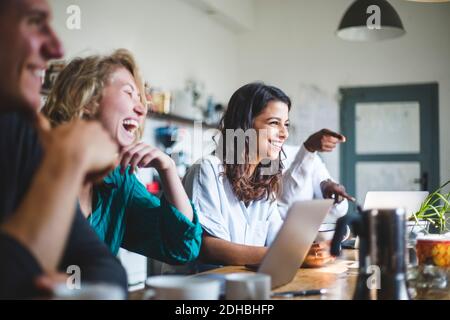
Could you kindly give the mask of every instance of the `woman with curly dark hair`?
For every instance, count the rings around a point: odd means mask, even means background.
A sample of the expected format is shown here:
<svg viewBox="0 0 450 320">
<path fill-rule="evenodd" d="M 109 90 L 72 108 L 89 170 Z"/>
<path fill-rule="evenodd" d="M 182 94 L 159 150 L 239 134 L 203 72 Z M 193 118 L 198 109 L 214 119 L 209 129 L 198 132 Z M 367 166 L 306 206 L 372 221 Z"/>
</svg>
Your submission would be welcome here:
<svg viewBox="0 0 450 320">
<path fill-rule="evenodd" d="M 291 100 L 281 89 L 261 83 L 250 83 L 238 89 L 232 96 L 219 128 L 220 135 L 215 153 L 200 160 L 190 168 L 184 179 L 184 187 L 199 211 L 199 219 L 204 231 L 200 258 L 203 263 L 234 265 L 256 264 L 260 262 L 283 222 L 283 218 L 290 204 L 304 184 L 305 178 L 316 164 L 316 151 L 331 151 L 341 136 L 331 131 L 321 134 L 317 133 L 309 138 L 298 152 L 289 170 L 283 175 L 283 163 L 284 153 L 282 148 L 288 137 L 289 115 Z M 323 180 L 325 186 L 339 186 Z M 323 165 L 319 159 L 318 165 Z"/>
</svg>

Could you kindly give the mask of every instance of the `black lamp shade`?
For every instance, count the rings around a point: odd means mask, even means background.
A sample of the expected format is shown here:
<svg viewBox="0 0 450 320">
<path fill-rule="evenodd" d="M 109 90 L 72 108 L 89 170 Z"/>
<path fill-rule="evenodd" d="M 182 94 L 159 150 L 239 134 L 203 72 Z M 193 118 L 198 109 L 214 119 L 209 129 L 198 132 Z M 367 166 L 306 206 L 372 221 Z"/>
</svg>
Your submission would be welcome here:
<svg viewBox="0 0 450 320">
<path fill-rule="evenodd" d="M 354 41 L 375 41 L 398 37 L 405 33 L 402 22 L 398 14 L 390 3 L 385 0 L 356 0 L 347 10 L 340 23 L 336 34 L 342 39 Z M 373 13 L 367 13 L 367 8 L 372 5 L 377 5 L 380 9 L 380 29 L 370 29 L 367 25 L 367 21 Z"/>
</svg>

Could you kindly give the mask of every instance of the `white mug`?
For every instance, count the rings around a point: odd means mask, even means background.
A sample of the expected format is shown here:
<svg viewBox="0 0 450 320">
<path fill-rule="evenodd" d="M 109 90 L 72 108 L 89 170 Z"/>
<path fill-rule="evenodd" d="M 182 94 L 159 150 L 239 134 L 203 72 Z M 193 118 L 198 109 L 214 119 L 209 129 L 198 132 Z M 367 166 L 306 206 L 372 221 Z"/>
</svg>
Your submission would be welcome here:
<svg viewBox="0 0 450 320">
<path fill-rule="evenodd" d="M 150 277 L 146 280 L 146 284 L 149 288 L 146 293 L 144 299 L 168 300 L 218 300 L 220 293 L 220 281 L 212 279 L 202 278 L 196 278 L 191 276 L 169 275 L 164 275 L 160 276 L 154 276 Z"/>
<path fill-rule="evenodd" d="M 271 279 L 269 275 L 260 273 L 234 273 L 226 275 L 226 300 L 266 300 L 270 299 L 271 289 Z"/>
</svg>

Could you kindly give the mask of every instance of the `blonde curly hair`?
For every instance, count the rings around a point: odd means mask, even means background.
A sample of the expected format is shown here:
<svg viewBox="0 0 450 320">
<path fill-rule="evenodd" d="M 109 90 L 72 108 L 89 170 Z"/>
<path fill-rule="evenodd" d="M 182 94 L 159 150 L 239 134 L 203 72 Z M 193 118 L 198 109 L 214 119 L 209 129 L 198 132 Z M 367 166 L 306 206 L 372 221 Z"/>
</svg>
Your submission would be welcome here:
<svg viewBox="0 0 450 320">
<path fill-rule="evenodd" d="M 48 117 L 52 126 L 56 126 L 62 123 L 67 122 L 75 118 L 91 119 L 96 117 L 98 113 L 99 102 L 101 101 L 103 90 L 108 83 L 112 74 L 119 68 L 125 68 L 131 73 L 135 81 L 139 91 L 142 104 L 147 107 L 148 103 L 146 99 L 144 84 L 139 70 L 132 53 L 125 49 L 118 49 L 113 54 L 104 56 L 95 55 L 84 58 L 75 58 L 64 68 L 58 76 L 45 104 L 42 110 L 43 114 Z M 136 139 L 142 138 L 143 128 L 140 127 Z"/>
</svg>

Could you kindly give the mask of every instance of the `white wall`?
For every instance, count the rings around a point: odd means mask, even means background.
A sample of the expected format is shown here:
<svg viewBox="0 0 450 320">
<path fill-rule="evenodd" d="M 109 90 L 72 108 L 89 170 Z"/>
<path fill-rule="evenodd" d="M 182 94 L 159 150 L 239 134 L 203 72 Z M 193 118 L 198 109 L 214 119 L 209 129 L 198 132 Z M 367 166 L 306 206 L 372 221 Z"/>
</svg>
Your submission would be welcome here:
<svg viewBox="0 0 450 320">
<path fill-rule="evenodd" d="M 253 28 L 254 20 L 254 0 L 180 0 L 192 5 L 198 9 L 202 10 L 215 20 L 229 28 L 235 32 L 240 32 L 251 29 Z"/>
<path fill-rule="evenodd" d="M 346 8 L 353 2 L 349 0 L 256 0 L 255 5 L 255 29 L 239 36 L 239 72 L 241 83 L 257 80 L 261 80 L 282 87 L 293 99 L 292 119 L 299 111 L 296 107 L 302 99 L 301 88 L 307 88 L 314 93 L 310 85 L 315 85 L 324 97 L 329 100 L 337 98 L 338 88 L 342 86 L 351 86 L 439 82 L 440 128 L 440 164 L 442 181 L 450 179 L 450 3 L 440 4 L 428 4 L 411 2 L 403 0 L 391 0 L 390 2 L 397 10 L 407 31 L 405 36 L 384 42 L 364 43 L 345 42 L 333 35 Z M 339 171 L 338 152 L 326 156 L 326 161 L 333 175 L 338 176 Z M 336 110 L 328 110 L 334 119 L 338 113 L 336 103 Z M 300 132 L 299 136 L 305 137 L 307 132 Z M 334 127 L 338 128 L 338 123 L 335 119 Z"/>
<path fill-rule="evenodd" d="M 182 88 L 187 78 L 194 77 L 206 83 L 208 93 L 214 94 L 217 100 L 227 102 L 233 91 L 243 83 L 256 80 L 262 80 L 281 87 L 293 98 L 292 118 L 304 116 L 304 111 L 297 107 L 310 98 L 331 107 L 326 110 L 326 116 L 306 126 L 299 127 L 291 143 L 299 143 L 313 130 L 325 126 L 338 129 L 338 87 L 351 86 L 439 82 L 440 128 L 440 154 L 441 180 L 450 179 L 450 128 L 447 124 L 450 118 L 450 3 L 438 4 L 427 4 L 401 0 L 390 0 L 400 14 L 407 32 L 403 37 L 382 42 L 366 43 L 356 43 L 340 40 L 334 34 L 341 17 L 353 0 L 241 0 L 238 5 L 243 8 L 239 20 L 248 19 L 253 29 L 237 34 L 191 4 L 195 2 L 204 2 L 215 6 L 226 14 L 236 11 L 236 6 L 222 0 L 134 0 L 126 2 L 115 0 L 50 0 L 55 13 L 55 26 L 64 41 L 68 57 L 93 53 L 103 53 L 119 47 L 126 47 L 135 53 L 142 67 L 145 78 L 152 84 L 169 90 Z M 68 30 L 65 26 L 67 16 L 66 9 L 69 4 L 78 4 L 82 11 L 82 29 L 78 31 Z M 338 151 L 324 157 L 333 176 L 339 177 L 339 162 Z"/>
<path fill-rule="evenodd" d="M 206 94 L 212 94 L 219 101 L 226 101 L 237 84 L 237 41 L 233 32 L 214 22 L 206 15 L 185 2 L 177 0 L 132 0 L 128 1 L 112 0 L 50 0 L 55 17 L 54 26 L 64 43 L 66 50 L 66 57 L 71 59 L 75 56 L 110 52 L 117 48 L 124 47 L 134 52 L 144 75 L 151 85 L 160 87 L 165 90 L 184 89 L 185 80 L 192 77 L 206 84 Z M 81 30 L 69 30 L 66 26 L 66 21 L 69 16 L 66 12 L 68 5 L 79 5 L 81 12 Z"/>
</svg>

